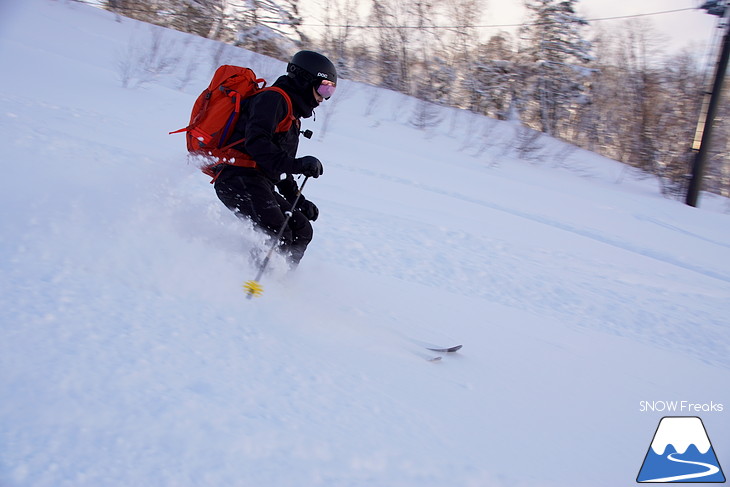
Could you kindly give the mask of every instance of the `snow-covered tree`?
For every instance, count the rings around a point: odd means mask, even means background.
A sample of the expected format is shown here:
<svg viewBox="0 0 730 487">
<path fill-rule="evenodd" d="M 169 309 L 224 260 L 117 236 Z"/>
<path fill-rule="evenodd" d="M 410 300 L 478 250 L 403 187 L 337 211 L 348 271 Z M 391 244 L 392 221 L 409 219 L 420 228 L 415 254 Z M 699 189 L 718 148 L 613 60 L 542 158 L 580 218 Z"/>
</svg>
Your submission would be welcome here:
<svg viewBox="0 0 730 487">
<path fill-rule="evenodd" d="M 525 42 L 521 53 L 528 71 L 522 96 L 529 120 L 534 122 L 542 131 L 552 135 L 558 135 L 560 123 L 570 119 L 574 109 L 585 101 L 585 85 L 590 73 L 586 66 L 591 60 L 591 45 L 580 32 L 588 23 L 575 13 L 576 0 L 524 0 L 532 20 L 521 29 L 522 38 Z"/>
<path fill-rule="evenodd" d="M 466 65 L 466 75 L 462 83 L 462 88 L 464 95 L 463 106 L 476 113 L 485 114 L 498 119 L 506 119 L 513 100 L 513 93 L 515 89 L 518 70 L 515 61 L 508 34 L 502 33 L 491 37 L 486 44 L 477 46 L 476 53 Z"/>
</svg>

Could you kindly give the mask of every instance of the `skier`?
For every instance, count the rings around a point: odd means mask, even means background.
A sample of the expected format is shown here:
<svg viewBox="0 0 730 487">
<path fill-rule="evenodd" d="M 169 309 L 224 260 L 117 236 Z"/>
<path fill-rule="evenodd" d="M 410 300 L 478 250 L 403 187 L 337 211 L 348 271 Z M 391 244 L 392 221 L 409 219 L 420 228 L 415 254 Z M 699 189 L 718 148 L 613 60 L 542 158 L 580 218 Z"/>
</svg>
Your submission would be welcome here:
<svg viewBox="0 0 730 487">
<path fill-rule="evenodd" d="M 285 212 L 291 211 L 292 215 L 282 233 L 279 249 L 288 258 L 293 268 L 297 266 L 313 236 L 312 222 L 318 218 L 318 207 L 301 195 L 295 208 L 291 208 L 299 190 L 294 174 L 316 178 L 323 174 L 323 166 L 319 159 L 311 155 L 296 157 L 301 126 L 300 119 L 312 117 L 315 108 L 333 95 L 337 81 L 336 69 L 332 62 L 322 54 L 305 50 L 295 54 L 287 66 L 287 74 L 279 77 L 272 86 L 281 88 L 291 101 L 278 91 L 264 91 L 245 100 L 241 107 L 241 115 L 229 140 L 244 140 L 233 148 L 250 156 L 256 167 L 244 167 L 228 164 L 218 165 L 215 183 L 215 190 L 220 200 L 239 216 L 250 218 L 254 224 L 274 238 L 283 227 L 286 217 Z M 277 127 L 289 113 L 289 102 L 294 120 L 287 132 L 276 132 Z"/>
</svg>

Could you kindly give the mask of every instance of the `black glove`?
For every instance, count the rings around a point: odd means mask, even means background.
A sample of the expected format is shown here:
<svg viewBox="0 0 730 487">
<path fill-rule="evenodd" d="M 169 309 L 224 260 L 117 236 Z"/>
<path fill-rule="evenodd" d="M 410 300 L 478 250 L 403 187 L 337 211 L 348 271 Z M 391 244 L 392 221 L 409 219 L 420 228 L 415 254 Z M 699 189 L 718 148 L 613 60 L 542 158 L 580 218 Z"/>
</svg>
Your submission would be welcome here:
<svg viewBox="0 0 730 487">
<path fill-rule="evenodd" d="M 319 211 L 315 204 L 308 200 L 300 200 L 298 206 L 298 210 L 302 212 L 305 217 L 310 221 L 316 221 L 318 217 Z"/>
<path fill-rule="evenodd" d="M 316 178 L 323 174 L 323 167 L 320 161 L 316 157 L 310 156 L 305 156 L 294 160 L 297 165 L 298 170 L 294 172 L 297 172 L 304 175 L 304 176 Z"/>
</svg>

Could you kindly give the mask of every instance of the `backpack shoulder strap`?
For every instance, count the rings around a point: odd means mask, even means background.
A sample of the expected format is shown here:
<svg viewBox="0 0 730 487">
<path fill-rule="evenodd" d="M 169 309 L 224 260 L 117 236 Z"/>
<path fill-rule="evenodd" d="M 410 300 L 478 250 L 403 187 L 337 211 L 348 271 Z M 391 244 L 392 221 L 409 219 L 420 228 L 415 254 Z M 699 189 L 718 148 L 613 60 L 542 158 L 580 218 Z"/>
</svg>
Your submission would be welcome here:
<svg viewBox="0 0 730 487">
<path fill-rule="evenodd" d="M 281 94 L 286 102 L 287 106 L 287 114 L 283 120 L 278 124 L 276 128 L 276 132 L 285 132 L 289 130 L 295 119 L 293 112 L 293 107 L 291 99 L 287 93 L 281 88 L 272 86 L 272 87 L 263 88 L 261 91 L 275 91 Z"/>
<path fill-rule="evenodd" d="M 259 94 L 265 91 L 274 91 L 283 96 L 287 106 L 287 113 L 284 118 L 278 124 L 275 129 L 275 133 L 288 132 L 296 119 L 293 114 L 293 105 L 290 96 L 282 89 L 278 87 L 265 87 L 260 89 L 254 94 Z M 229 150 L 234 146 L 244 142 L 245 139 L 240 139 L 230 143 L 222 148 L 223 151 Z"/>
</svg>

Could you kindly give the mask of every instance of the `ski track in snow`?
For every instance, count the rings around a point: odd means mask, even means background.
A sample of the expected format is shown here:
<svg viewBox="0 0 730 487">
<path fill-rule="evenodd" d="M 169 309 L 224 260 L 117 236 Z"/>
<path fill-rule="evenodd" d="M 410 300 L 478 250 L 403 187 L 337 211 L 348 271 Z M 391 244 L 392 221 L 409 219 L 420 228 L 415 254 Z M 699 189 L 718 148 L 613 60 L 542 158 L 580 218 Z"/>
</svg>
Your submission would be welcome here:
<svg viewBox="0 0 730 487">
<path fill-rule="evenodd" d="M 375 215 L 350 208 L 338 219 L 333 217 L 328 223 L 324 254 L 338 255 L 337 261 L 355 269 L 363 269 L 432 287 L 456 294 L 479 297 L 527 311 L 560 319 L 576 326 L 592 328 L 637 338 L 694 354 L 701 360 L 730 367 L 724 320 L 713 317 L 726 306 L 726 296 L 710 288 L 704 293 L 678 286 L 677 290 L 664 290 L 659 294 L 643 268 L 636 270 L 634 260 L 624 266 L 620 262 L 625 259 L 611 251 L 585 255 L 561 249 L 543 248 L 532 242 L 508 242 L 489 237 L 489 230 L 451 229 L 440 225 L 382 214 Z M 678 282 L 687 278 L 687 271 L 721 281 L 720 288 L 730 281 L 724 274 L 699 267 L 654 250 L 600 234 L 588 228 L 583 228 L 514 210 L 459 193 L 447 192 L 406 179 L 358 169 L 360 175 L 444 196 L 449 199 L 481 206 L 578 236 L 678 268 L 674 273 Z M 647 304 L 645 295 L 625 287 L 628 282 L 647 288 L 653 297 Z M 373 240 L 377 242 L 393 241 L 394 245 L 365 246 L 358 242 Z M 703 336 L 704 347 L 697 348 L 698 332 Z M 666 267 L 662 266 L 660 280 L 668 279 Z M 698 308 L 698 297 L 709 307 L 705 310 Z M 712 245 L 725 245 L 711 240 Z M 595 258 L 606 253 L 603 259 Z M 419 198 L 429 198 L 419 193 Z"/>
<path fill-rule="evenodd" d="M 411 180 L 396 177 L 360 168 L 356 170 L 359 174 L 416 188 L 420 190 L 477 205 L 545 225 L 621 249 L 654 259 L 726 282 L 730 284 L 730 276 L 715 271 L 711 269 L 705 269 L 688 262 L 683 262 L 670 255 L 661 253 L 651 249 L 641 247 L 624 240 L 620 240 L 586 227 L 580 227 L 539 215 L 523 212 L 477 198 L 458 193 L 445 191 L 438 188 L 421 184 Z M 655 224 L 722 247 L 730 248 L 729 244 L 715 241 L 681 229 L 673 225 L 667 224 L 648 217 L 638 215 L 636 219 L 641 219 Z M 351 170 L 352 169 L 339 165 L 340 169 Z"/>
</svg>

